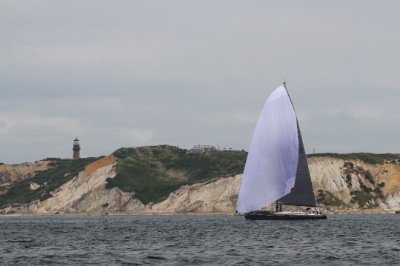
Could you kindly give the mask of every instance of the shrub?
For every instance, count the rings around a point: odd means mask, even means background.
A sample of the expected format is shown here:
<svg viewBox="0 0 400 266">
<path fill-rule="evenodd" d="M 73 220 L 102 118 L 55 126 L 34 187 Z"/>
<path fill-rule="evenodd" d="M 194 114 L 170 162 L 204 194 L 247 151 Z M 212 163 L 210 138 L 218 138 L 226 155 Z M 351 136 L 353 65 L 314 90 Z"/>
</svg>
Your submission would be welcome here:
<svg viewBox="0 0 400 266">
<path fill-rule="evenodd" d="M 346 204 L 341 200 L 334 196 L 331 192 L 320 189 L 319 191 L 318 189 L 317 202 L 323 204 L 327 206 L 346 206 Z"/>
<path fill-rule="evenodd" d="M 369 171 L 366 171 L 364 174 L 365 177 L 371 184 L 375 184 L 374 177 Z"/>
<path fill-rule="evenodd" d="M 347 174 L 346 177 L 346 179 L 345 180 L 348 187 L 349 188 L 353 187 L 352 186 L 352 180 L 351 175 Z"/>
<path fill-rule="evenodd" d="M 355 191 L 351 194 L 353 195 L 352 198 L 351 202 L 354 203 L 359 203 L 357 204 L 361 207 L 363 207 L 373 198 L 371 194 L 365 191 Z"/>
</svg>

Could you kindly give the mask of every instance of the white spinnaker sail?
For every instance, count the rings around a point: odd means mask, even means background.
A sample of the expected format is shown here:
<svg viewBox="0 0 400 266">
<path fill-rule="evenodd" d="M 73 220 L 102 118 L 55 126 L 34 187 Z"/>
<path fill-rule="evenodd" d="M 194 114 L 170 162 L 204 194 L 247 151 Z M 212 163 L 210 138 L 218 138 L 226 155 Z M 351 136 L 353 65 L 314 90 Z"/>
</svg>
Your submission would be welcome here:
<svg viewBox="0 0 400 266">
<path fill-rule="evenodd" d="M 294 186 L 295 182 L 299 153 L 299 146 L 297 125 L 297 121 L 294 109 L 285 87 L 282 85 L 273 91 L 267 100 L 259 117 L 256 126 L 250 146 L 241 184 L 237 205 L 237 211 L 243 213 L 259 209 L 289 193 Z"/>
</svg>

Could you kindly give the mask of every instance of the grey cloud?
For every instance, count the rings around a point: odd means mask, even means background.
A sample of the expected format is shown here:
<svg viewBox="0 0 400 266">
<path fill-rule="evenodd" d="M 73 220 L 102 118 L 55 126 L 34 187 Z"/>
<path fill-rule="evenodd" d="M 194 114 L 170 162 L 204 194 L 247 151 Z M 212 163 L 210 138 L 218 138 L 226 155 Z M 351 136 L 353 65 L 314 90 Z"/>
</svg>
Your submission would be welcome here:
<svg viewBox="0 0 400 266">
<path fill-rule="evenodd" d="M 83 154 L 87 156 L 110 153 L 119 147 L 165 143 L 185 147 L 200 143 L 247 149 L 258 114 L 268 94 L 285 79 L 297 111 L 308 151 L 335 152 L 369 151 L 376 152 L 398 152 L 400 145 L 397 140 L 400 118 L 397 114 L 400 63 L 398 1 L 387 1 L 380 3 L 373 1 L 249 1 L 203 1 L 199 2 L 177 1 L 121 1 L 117 3 L 93 1 L 59 1 L 24 2 L 8 1 L 0 2 L 0 30 L 2 37 L 0 44 L 0 143 L 2 147 L 0 162 L 21 162 L 50 156 L 69 157 L 71 142 L 75 135 L 82 139 Z"/>
</svg>

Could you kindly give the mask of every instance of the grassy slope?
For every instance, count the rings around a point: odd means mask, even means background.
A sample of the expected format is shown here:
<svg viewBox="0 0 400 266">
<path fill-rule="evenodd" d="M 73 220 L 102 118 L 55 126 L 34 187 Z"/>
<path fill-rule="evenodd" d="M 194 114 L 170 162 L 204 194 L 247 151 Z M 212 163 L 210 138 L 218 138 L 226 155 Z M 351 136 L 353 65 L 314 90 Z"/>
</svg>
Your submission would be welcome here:
<svg viewBox="0 0 400 266">
<path fill-rule="evenodd" d="M 181 186 L 211 179 L 217 177 L 237 174 L 242 173 L 247 153 L 243 151 L 218 151 L 197 155 L 190 155 L 186 154 L 186 150 L 171 146 L 152 146 L 154 147 L 124 148 L 118 150 L 113 154 L 118 158 L 117 177 L 108 180 L 107 188 L 118 187 L 127 192 L 135 191 L 137 197 L 144 203 L 155 202 L 162 200 L 175 190 Z"/>
<path fill-rule="evenodd" d="M 50 192 L 56 189 L 71 179 L 84 169 L 85 166 L 98 158 L 88 158 L 76 160 L 55 159 L 51 159 L 50 168 L 47 170 L 35 173 L 34 177 L 18 181 L 12 185 L 12 187 L 4 194 L 0 196 L 0 208 L 15 203 L 28 203 L 35 200 L 44 200 L 52 196 Z M 33 190 L 30 189 L 30 183 L 35 183 L 40 185 L 39 189 Z"/>
</svg>

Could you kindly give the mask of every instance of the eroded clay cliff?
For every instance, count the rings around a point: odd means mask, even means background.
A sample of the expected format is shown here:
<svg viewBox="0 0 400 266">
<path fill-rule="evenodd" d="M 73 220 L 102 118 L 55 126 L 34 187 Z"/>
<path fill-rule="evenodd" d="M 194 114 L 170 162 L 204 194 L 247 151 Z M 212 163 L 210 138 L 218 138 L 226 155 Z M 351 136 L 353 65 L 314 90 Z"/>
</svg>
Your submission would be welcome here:
<svg viewBox="0 0 400 266">
<path fill-rule="evenodd" d="M 38 200 L 25 204 L 14 204 L 1 209 L 2 214 L 17 213 L 46 214 L 69 213 L 101 214 L 108 213 L 198 213 L 222 212 L 229 213 L 234 212 L 241 179 L 241 175 L 216 178 L 208 181 L 191 185 L 182 186 L 160 202 L 144 204 L 137 199 L 134 192 L 125 192 L 116 187 L 110 189 L 106 189 L 107 179 L 115 177 L 117 161 L 114 156 L 107 156 L 86 166 L 85 170 L 52 192 L 51 197 L 42 201 Z M 356 210 L 365 209 L 396 210 L 400 208 L 400 164 L 388 162 L 380 164 L 370 164 L 357 160 L 346 160 L 330 157 L 311 157 L 308 162 L 313 182 L 314 192 L 319 203 L 329 210 Z M 43 167 L 47 167 L 45 161 L 36 167 Z"/>
</svg>

